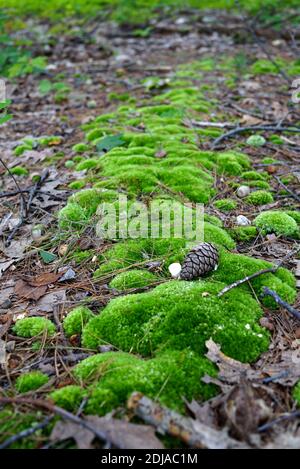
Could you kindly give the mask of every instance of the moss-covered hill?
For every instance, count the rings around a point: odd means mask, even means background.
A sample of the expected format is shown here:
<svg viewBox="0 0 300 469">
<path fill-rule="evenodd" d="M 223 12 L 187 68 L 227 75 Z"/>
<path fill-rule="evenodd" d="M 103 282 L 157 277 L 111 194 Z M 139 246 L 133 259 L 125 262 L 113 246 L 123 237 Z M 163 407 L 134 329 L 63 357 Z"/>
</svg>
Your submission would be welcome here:
<svg viewBox="0 0 300 469">
<path fill-rule="evenodd" d="M 230 252 L 235 249 L 235 239 L 247 239 L 257 235 L 255 226 L 229 230 L 223 229 L 221 218 L 205 215 L 204 239 L 218 246 L 220 257 L 218 269 L 206 278 L 189 282 L 170 279 L 167 267 L 173 261 L 181 262 L 188 249 L 184 240 L 173 236 L 165 239 L 141 238 L 120 240 L 101 255 L 93 274 L 97 282 L 110 280 L 110 286 L 123 294 L 118 298 L 112 299 L 106 307 L 95 315 L 85 307 L 76 308 L 65 318 L 64 327 L 68 338 L 80 333 L 82 347 L 97 351 L 101 345 L 112 345 L 116 351 L 102 354 L 96 354 L 78 364 L 73 371 L 75 383 L 52 392 L 49 396 L 59 405 L 74 412 L 84 396 L 89 399 L 85 410 L 90 413 L 103 414 L 124 403 L 132 391 L 141 391 L 175 409 L 184 411 L 183 396 L 189 398 L 206 399 L 216 393 L 216 387 L 200 382 L 204 374 L 215 375 L 215 368 L 205 357 L 205 341 L 211 338 L 220 344 L 224 353 L 242 362 L 254 362 L 269 346 L 269 333 L 258 324 L 263 312 L 259 299 L 264 285 L 272 288 L 286 301 L 292 303 L 295 298 L 295 281 L 291 273 L 281 268 L 276 272 L 263 275 L 221 297 L 216 296 L 224 286 L 271 265 L 267 262 Z M 202 61 L 179 67 L 169 82 L 167 91 L 136 104 L 133 98 L 112 113 L 101 115 L 84 126 L 85 139 L 73 146 L 73 160 L 83 179 L 73 182 L 84 188 L 70 197 L 68 203 L 58 214 L 61 235 L 66 238 L 72 233 L 80 233 L 97 223 L 97 207 L 104 202 L 114 204 L 117 210 L 119 194 L 127 195 L 129 208 L 136 201 L 158 201 L 167 205 L 176 200 L 181 205 L 195 203 L 209 204 L 216 193 L 214 182 L 216 175 L 230 179 L 232 186 L 238 181 L 265 183 L 264 189 L 254 190 L 242 203 L 246 206 L 260 206 L 273 202 L 273 196 L 268 190 L 268 174 L 252 171 L 249 157 L 240 151 L 199 151 L 199 143 L 220 135 L 220 129 L 202 130 L 192 125 L 193 120 L 214 111 L 214 100 L 208 101 L 198 84 L 199 74 L 206 63 Z M 259 230 L 298 237 L 299 229 L 292 212 L 263 212 L 254 222 Z M 17 322 L 15 332 L 21 336 L 35 335 L 36 331 L 29 322 L 36 319 L 25 319 Z M 237 202 L 226 199 L 214 204 L 221 211 L 236 209 Z M 151 261 L 159 261 L 161 266 L 159 273 L 153 274 L 146 269 Z M 230 64 L 221 65 L 230 79 Z M 84 259 L 85 255 L 84 251 L 75 253 L 77 260 Z M 270 307 L 276 307 L 272 300 L 265 298 L 264 303 Z M 53 332 L 53 325 L 45 323 L 49 334 Z M 146 286 L 148 290 L 139 294 L 134 291 Z"/>
</svg>

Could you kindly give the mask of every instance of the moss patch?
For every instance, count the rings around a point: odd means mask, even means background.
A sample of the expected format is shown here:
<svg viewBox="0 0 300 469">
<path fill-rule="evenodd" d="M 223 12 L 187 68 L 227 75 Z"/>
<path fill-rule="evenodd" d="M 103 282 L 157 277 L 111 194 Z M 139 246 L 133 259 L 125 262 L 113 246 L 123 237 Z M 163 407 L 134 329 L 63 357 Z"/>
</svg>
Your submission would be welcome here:
<svg viewBox="0 0 300 469">
<path fill-rule="evenodd" d="M 18 336 L 23 337 L 34 337 L 41 334 L 46 334 L 50 336 L 54 335 L 56 331 L 55 325 L 49 320 L 45 318 L 41 317 L 31 317 L 18 320 L 13 328 L 13 332 Z"/>
<path fill-rule="evenodd" d="M 134 269 L 127 272 L 124 272 L 116 276 L 110 283 L 110 287 L 115 288 L 119 290 L 125 290 L 133 288 L 138 288 L 147 286 L 152 284 L 158 281 L 158 277 L 150 272 L 144 270 L 140 270 Z"/>
<path fill-rule="evenodd" d="M 83 306 L 79 306 L 70 311 L 63 321 L 63 326 L 66 336 L 69 337 L 76 334 L 81 334 L 82 329 L 89 319 L 93 317 L 92 311 L 88 308 Z"/>
<path fill-rule="evenodd" d="M 166 350 L 180 350 L 189 348 L 201 355 L 205 350 L 205 341 L 211 337 L 217 342 L 221 344 L 224 352 L 242 361 L 253 361 L 266 346 L 268 342 L 266 334 L 256 323 L 262 311 L 247 292 L 234 291 L 224 300 L 217 298 L 216 294 L 224 285 L 217 282 L 193 282 L 171 281 L 166 284 L 160 285 L 150 292 L 134 295 L 130 295 L 112 300 L 99 317 L 92 319 L 84 329 L 82 340 L 84 346 L 94 348 L 103 343 L 110 343 L 125 351 L 132 351 L 147 356 Z M 249 331 L 245 324 L 250 324 Z"/>
<path fill-rule="evenodd" d="M 270 203 L 274 201 L 273 197 L 271 193 L 264 190 L 258 190 L 253 192 L 248 196 L 245 199 L 248 203 L 256 206 L 263 205 Z"/>
<path fill-rule="evenodd" d="M 271 233 L 275 233 L 276 235 L 289 236 L 294 236 L 299 235 L 299 229 L 296 222 L 294 218 L 282 211 L 267 211 L 260 214 L 255 218 L 254 223 L 257 228 L 261 230 L 263 234 Z"/>
<path fill-rule="evenodd" d="M 230 211 L 236 208 L 237 207 L 237 203 L 233 200 L 231 199 L 220 199 L 214 202 L 214 206 L 220 210 L 226 212 L 226 211 Z"/>
<path fill-rule="evenodd" d="M 33 371 L 31 372 L 25 373 L 19 376 L 16 381 L 15 386 L 18 392 L 23 393 L 30 391 L 35 390 L 39 388 L 48 382 L 49 379 L 48 376 L 43 373 L 39 371 Z"/>
</svg>

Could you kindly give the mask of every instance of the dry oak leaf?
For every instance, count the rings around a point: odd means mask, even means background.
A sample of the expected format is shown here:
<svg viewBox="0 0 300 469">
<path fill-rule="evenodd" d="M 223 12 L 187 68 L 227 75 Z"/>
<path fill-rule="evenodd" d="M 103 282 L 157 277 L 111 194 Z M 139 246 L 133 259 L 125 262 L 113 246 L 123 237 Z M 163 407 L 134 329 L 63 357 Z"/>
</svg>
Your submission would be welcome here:
<svg viewBox="0 0 300 469">
<path fill-rule="evenodd" d="M 155 435 L 155 431 L 151 426 L 132 424 L 125 421 L 95 416 L 89 416 L 85 418 L 91 427 L 105 435 L 107 441 L 115 447 L 121 449 L 161 449 L 165 447 Z M 91 431 L 71 422 L 61 422 L 56 423 L 50 437 L 50 441 L 61 441 L 72 438 L 76 443 L 79 449 L 88 449 L 92 448 L 92 443 L 95 438 L 95 434 Z"/>
</svg>

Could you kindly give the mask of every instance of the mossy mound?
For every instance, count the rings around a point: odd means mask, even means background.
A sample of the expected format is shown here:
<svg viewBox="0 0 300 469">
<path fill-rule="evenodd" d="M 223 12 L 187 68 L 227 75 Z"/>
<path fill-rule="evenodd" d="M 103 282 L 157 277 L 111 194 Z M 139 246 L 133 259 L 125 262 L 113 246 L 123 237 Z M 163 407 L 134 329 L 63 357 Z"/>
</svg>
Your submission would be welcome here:
<svg viewBox="0 0 300 469">
<path fill-rule="evenodd" d="M 183 396 L 189 400 L 196 397 L 207 399 L 213 396 L 215 392 L 215 387 L 201 382 L 201 378 L 206 374 L 213 376 L 216 374 L 214 367 L 209 361 L 188 350 L 170 351 L 148 360 L 141 359 L 131 354 L 122 352 L 109 352 L 105 354 L 98 354 L 83 361 L 75 367 L 74 374 L 76 379 L 90 385 L 91 391 L 86 410 L 90 414 L 105 414 L 120 405 L 124 405 L 131 392 L 138 390 L 153 398 L 158 398 L 160 402 L 172 408 L 182 412 L 184 408 Z"/>
<path fill-rule="evenodd" d="M 215 207 L 224 212 L 234 210 L 237 206 L 237 202 L 231 199 L 220 199 L 216 201 L 215 200 L 214 205 Z"/>
<path fill-rule="evenodd" d="M 34 337 L 38 335 L 45 334 L 50 337 L 54 335 L 56 331 L 55 325 L 49 320 L 43 317 L 31 317 L 18 320 L 13 328 L 13 332 L 18 336 L 23 337 Z"/>
<path fill-rule="evenodd" d="M 24 393 L 30 391 L 35 390 L 39 388 L 48 382 L 49 379 L 48 376 L 43 373 L 39 371 L 34 371 L 26 373 L 25 373 L 19 376 L 16 381 L 15 386 L 18 392 L 20 393 Z"/>
<path fill-rule="evenodd" d="M 63 321 L 63 326 L 66 336 L 69 337 L 76 334 L 81 334 L 83 326 L 93 317 L 92 311 L 88 308 L 83 306 L 79 306 L 70 311 Z"/>
<path fill-rule="evenodd" d="M 239 226 L 229 230 L 230 234 L 236 241 L 243 242 L 251 241 L 253 239 L 257 236 L 257 230 L 255 226 Z"/>
<path fill-rule="evenodd" d="M 117 271 L 121 269 L 126 269 L 135 264 L 144 264 L 153 260 L 161 260 L 164 266 L 168 266 L 171 262 L 181 262 L 188 250 L 186 244 L 186 240 L 182 238 L 150 239 L 145 238 L 136 240 L 126 240 L 115 245 L 110 249 L 104 252 L 100 259 L 101 265 L 94 273 L 94 277 L 100 277 L 111 272 Z M 235 247 L 235 243 L 228 233 L 220 227 L 204 221 L 204 238 L 205 242 L 211 242 L 224 247 L 231 249 Z"/>
<path fill-rule="evenodd" d="M 274 201 L 272 194 L 270 192 L 263 190 L 258 190 L 253 192 L 248 196 L 245 199 L 249 204 L 257 206 L 264 205 L 271 203 Z"/>
<path fill-rule="evenodd" d="M 261 310 L 249 293 L 236 290 L 227 295 L 225 299 L 220 299 L 215 295 L 226 285 L 218 282 L 199 281 L 195 282 L 171 281 L 157 287 L 150 292 L 126 296 L 112 300 L 99 316 L 91 320 L 83 330 L 82 342 L 84 347 L 95 348 L 101 344 L 110 343 L 125 351 L 130 351 L 147 356 L 166 350 L 180 350 L 189 348 L 200 355 L 205 352 L 205 341 L 212 337 L 216 342 L 220 343 L 224 352 L 237 359 L 244 361 L 252 361 L 265 349 L 268 343 L 267 334 L 255 323 L 261 314 Z"/>
<path fill-rule="evenodd" d="M 114 278 L 110 283 L 110 287 L 119 290 L 125 290 L 133 288 L 139 288 L 147 286 L 153 284 L 159 280 L 157 276 L 150 272 L 145 270 L 140 270 L 134 269 L 129 271 L 121 273 Z"/>
<path fill-rule="evenodd" d="M 254 223 L 257 228 L 261 230 L 263 234 L 272 233 L 283 236 L 291 236 L 291 237 L 299 235 L 299 228 L 297 224 L 296 220 L 286 213 L 282 211 L 267 211 L 260 214 L 255 218 Z"/>
<path fill-rule="evenodd" d="M 75 385 L 69 385 L 62 388 L 56 390 L 51 393 L 49 397 L 53 400 L 55 404 L 69 411 L 77 411 L 84 398 L 87 394 L 85 390 L 79 386 Z"/>
<path fill-rule="evenodd" d="M 40 423 L 45 417 L 41 412 L 23 412 L 16 410 L 14 411 L 8 408 L 5 409 L 0 411 L 0 444 L 7 440 L 9 438 L 23 431 L 26 431 Z M 41 439 L 45 430 L 39 429 L 41 430 L 34 431 L 33 435 L 21 439 L 12 443 L 9 447 L 11 449 L 32 449 L 36 448 L 37 444 Z"/>
</svg>

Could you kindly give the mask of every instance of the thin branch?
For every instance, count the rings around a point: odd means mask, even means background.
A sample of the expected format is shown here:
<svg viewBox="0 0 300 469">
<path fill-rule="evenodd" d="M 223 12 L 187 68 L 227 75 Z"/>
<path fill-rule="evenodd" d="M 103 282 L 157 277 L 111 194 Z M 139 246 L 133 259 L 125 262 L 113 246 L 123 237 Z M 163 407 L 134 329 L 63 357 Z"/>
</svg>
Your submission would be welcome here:
<svg viewBox="0 0 300 469">
<path fill-rule="evenodd" d="M 257 277 L 264 274 L 269 273 L 275 273 L 277 270 L 279 266 L 275 266 L 267 269 L 263 269 L 241 279 L 225 287 L 219 292 L 217 296 L 220 297 L 232 289 Z"/>
<path fill-rule="evenodd" d="M 55 414 L 66 420 L 68 420 L 88 430 L 94 434 L 100 441 L 105 443 L 107 440 L 105 432 L 102 432 L 95 428 L 89 423 L 82 418 L 71 413 L 62 408 L 52 404 L 44 400 L 38 399 L 20 398 L 16 398 L 0 397 L 0 405 L 9 404 L 24 405 L 36 407 L 40 408 Z"/>
<path fill-rule="evenodd" d="M 294 411 L 288 414 L 282 415 L 279 417 L 271 421 L 258 427 L 258 432 L 264 432 L 268 430 L 276 424 L 281 423 L 281 422 L 291 420 L 295 418 L 300 417 L 300 411 Z"/>
<path fill-rule="evenodd" d="M 1 444 L 0 445 L 0 450 L 4 449 L 8 447 L 19 440 L 27 437 L 46 427 L 53 419 L 53 415 L 49 416 L 47 416 L 43 421 L 36 425 L 27 429 L 23 430 L 16 434 L 10 437 Z"/>
<path fill-rule="evenodd" d="M 300 128 L 296 127 L 279 127 L 275 125 L 254 125 L 256 126 L 251 126 L 243 127 L 239 126 L 222 135 L 216 139 L 214 141 L 211 146 L 213 150 L 217 145 L 218 145 L 224 140 L 231 138 L 236 135 L 239 134 L 246 132 L 259 131 L 270 131 L 283 132 L 296 133 L 300 133 Z"/>
<path fill-rule="evenodd" d="M 276 292 L 272 290 L 267 287 L 264 287 L 263 290 L 262 297 L 269 296 L 271 296 L 275 301 L 278 304 L 288 311 L 289 314 L 299 320 L 300 320 L 300 312 L 292 306 L 283 300 Z"/>
<path fill-rule="evenodd" d="M 286 256 L 272 267 L 265 269 L 260 270 L 250 275 L 236 281 L 223 288 L 218 294 L 217 296 L 220 297 L 232 289 L 257 277 L 263 274 L 270 273 L 274 273 L 291 257 L 299 252 L 300 248 L 300 246 L 295 249 L 288 252 Z"/>
<path fill-rule="evenodd" d="M 23 192 L 18 183 L 14 175 L 10 170 L 9 168 L 3 160 L 4 159 L 0 158 L 0 162 L 4 167 L 9 174 L 10 176 L 13 180 L 18 190 L 18 191 L 15 193 L 20 194 L 22 200 L 23 199 L 24 206 L 26 206 L 26 201 L 23 195 Z"/>
<path fill-rule="evenodd" d="M 286 186 L 281 180 L 278 176 L 274 175 L 273 176 L 280 185 L 281 186 L 296 200 L 299 202 L 300 202 L 300 196 L 299 196 Z"/>
</svg>

